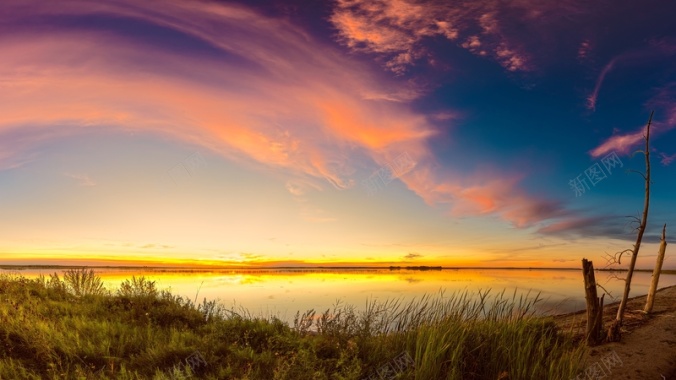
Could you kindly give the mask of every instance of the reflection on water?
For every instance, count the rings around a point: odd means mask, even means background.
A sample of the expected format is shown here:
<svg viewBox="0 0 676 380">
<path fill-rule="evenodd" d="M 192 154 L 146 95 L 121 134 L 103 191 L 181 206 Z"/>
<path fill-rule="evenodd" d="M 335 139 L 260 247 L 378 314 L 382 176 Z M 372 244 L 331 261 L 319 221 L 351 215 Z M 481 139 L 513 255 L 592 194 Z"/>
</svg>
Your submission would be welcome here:
<svg viewBox="0 0 676 380">
<path fill-rule="evenodd" d="M 441 290 L 446 295 L 467 291 L 473 296 L 481 290 L 491 289 L 492 295 L 504 291 L 506 296 L 540 293 L 541 302 L 536 305 L 539 313 L 564 313 L 584 309 L 584 289 L 581 270 L 534 270 L 470 269 L 429 271 L 374 269 L 352 270 L 290 269 L 223 270 L 149 269 L 94 269 L 104 279 L 107 289 L 117 289 L 122 280 L 141 275 L 155 281 L 159 289 L 167 289 L 176 294 L 200 301 L 204 298 L 218 299 L 227 307 L 246 308 L 253 316 L 267 316 L 274 315 L 287 322 L 292 321 L 296 312 L 311 309 L 322 312 L 337 303 L 354 305 L 357 310 L 362 310 L 368 300 L 383 301 L 396 298 L 406 301 L 428 294 L 437 295 Z M 622 280 L 611 278 L 611 272 L 596 272 L 597 280 L 613 297 L 606 296 L 606 305 L 621 297 L 623 286 Z M 632 283 L 631 297 L 646 294 L 651 278 L 651 272 L 635 272 Z M 31 279 L 41 274 L 55 273 L 55 269 L 0 270 L 0 273 L 18 273 Z M 676 275 L 664 275 L 660 276 L 660 287 L 676 285 Z M 64 270 L 56 270 L 60 275 Z M 627 273 L 617 273 L 621 277 Z"/>
</svg>

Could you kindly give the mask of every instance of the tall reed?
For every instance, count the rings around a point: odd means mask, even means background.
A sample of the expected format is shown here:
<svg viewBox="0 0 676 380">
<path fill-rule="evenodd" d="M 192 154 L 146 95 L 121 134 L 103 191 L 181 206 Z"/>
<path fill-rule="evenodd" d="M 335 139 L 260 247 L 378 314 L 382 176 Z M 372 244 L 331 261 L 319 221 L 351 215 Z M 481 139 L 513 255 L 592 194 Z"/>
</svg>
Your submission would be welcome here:
<svg viewBox="0 0 676 380">
<path fill-rule="evenodd" d="M 211 379 L 361 379 L 377 373 L 403 353 L 410 355 L 414 364 L 397 370 L 398 379 L 441 380 L 495 380 L 506 373 L 510 380 L 529 379 L 570 379 L 584 363 L 580 361 L 585 348 L 558 329 L 551 319 L 535 317 L 534 311 L 539 299 L 538 295 L 481 291 L 476 296 L 466 291 L 448 295 L 442 292 L 412 300 L 367 301 L 363 311 L 339 302 L 321 314 L 311 310 L 297 314 L 292 327 L 274 317 L 255 317 L 246 310 L 228 310 L 214 300 L 196 304 L 193 300 L 155 289 L 155 283 L 142 277 L 124 281 L 116 292 L 105 291 L 93 271 L 78 270 L 67 273 L 62 280 L 56 275 L 30 280 L 17 276 L 0 276 L 0 378 L 33 379 L 83 378 L 90 379 L 166 379 L 185 369 L 184 359 L 198 351 L 209 365 L 195 370 L 194 378 Z M 87 303 L 79 300 L 87 295 Z"/>
</svg>

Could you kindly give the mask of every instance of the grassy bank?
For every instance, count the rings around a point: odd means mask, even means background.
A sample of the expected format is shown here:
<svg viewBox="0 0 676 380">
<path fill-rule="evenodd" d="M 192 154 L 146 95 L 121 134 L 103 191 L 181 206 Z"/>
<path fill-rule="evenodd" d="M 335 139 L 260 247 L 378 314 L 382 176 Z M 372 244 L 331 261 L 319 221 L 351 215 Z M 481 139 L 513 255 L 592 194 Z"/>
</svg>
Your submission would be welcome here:
<svg viewBox="0 0 676 380">
<path fill-rule="evenodd" d="M 378 373 L 390 372 L 390 378 L 411 379 L 496 379 L 507 374 L 509 379 L 571 379 L 583 365 L 581 359 L 584 348 L 577 345 L 549 319 L 532 317 L 531 309 L 535 300 L 483 293 L 475 299 L 463 294 L 429 296 L 410 303 L 396 301 L 369 304 L 364 312 L 356 312 L 350 305 L 339 305 L 322 313 L 311 311 L 296 316 L 294 324 L 290 326 L 275 318 L 261 319 L 242 311 L 225 309 L 212 300 L 200 303 L 156 289 L 154 283 L 141 278 L 126 279 L 117 290 L 106 290 L 92 271 L 70 270 L 61 279 L 56 275 L 31 280 L 18 276 L 0 275 L 0 379 L 164 379 L 196 378 L 205 379 L 346 379 L 379 378 Z"/>
</svg>

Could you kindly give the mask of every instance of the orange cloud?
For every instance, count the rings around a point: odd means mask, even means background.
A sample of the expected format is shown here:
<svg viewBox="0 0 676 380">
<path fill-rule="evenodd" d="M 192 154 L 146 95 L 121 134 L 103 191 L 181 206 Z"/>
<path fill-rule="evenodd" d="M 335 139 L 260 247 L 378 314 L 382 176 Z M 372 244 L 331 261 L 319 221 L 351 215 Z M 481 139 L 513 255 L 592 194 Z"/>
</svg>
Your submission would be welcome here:
<svg viewBox="0 0 676 380">
<path fill-rule="evenodd" d="M 529 195 L 517 186 L 523 175 L 503 176 L 485 171 L 470 177 L 461 178 L 457 176 L 447 174 L 442 178 L 428 167 L 421 169 L 416 168 L 411 174 L 403 178 L 404 182 L 430 205 L 443 205 L 448 208 L 451 214 L 455 216 L 498 215 L 503 219 L 511 222 L 518 227 L 528 227 L 544 220 L 562 217 L 569 214 L 562 203 L 535 196 Z"/>
<path fill-rule="evenodd" d="M 21 125 L 23 129 L 34 128 L 31 138 L 36 142 L 55 125 L 78 129 L 99 125 L 109 125 L 172 135 L 178 140 L 206 146 L 233 159 L 250 158 L 260 163 L 288 169 L 291 173 L 305 174 L 326 179 L 340 188 L 350 187 L 350 180 L 331 166 L 337 159 L 349 156 L 342 151 L 355 146 L 367 153 L 372 149 L 387 150 L 389 146 L 424 138 L 433 132 L 424 119 L 401 106 L 399 100 L 402 89 L 391 86 L 395 92 L 374 82 L 360 65 L 341 58 L 334 52 L 317 44 L 309 44 L 302 33 L 283 23 L 271 20 L 262 23 L 258 14 L 235 7 L 209 5 L 205 3 L 190 10 L 189 14 L 213 21 L 215 15 L 222 17 L 208 36 L 199 26 L 198 20 L 188 18 L 183 24 L 170 24 L 177 29 L 223 48 L 226 52 L 256 63 L 261 68 L 255 69 L 208 57 L 193 58 L 156 47 L 144 45 L 105 33 L 60 31 L 48 34 L 25 34 L 7 35 L 0 40 L 6 58 L 0 65 L 0 71 L 7 80 L 2 83 L 3 117 L 0 121 L 0 134 Z M 169 11 L 183 11 L 176 3 L 171 3 L 165 15 L 149 11 L 148 21 L 169 25 Z M 262 28 L 245 34 L 250 40 L 248 44 L 232 43 L 228 31 L 238 29 Z M 380 94 L 380 98 L 364 99 L 363 94 Z M 87 7 L 85 3 L 77 12 L 84 13 Z M 146 13 L 138 13 L 134 17 L 146 17 Z"/>
<path fill-rule="evenodd" d="M 451 41 L 456 41 L 460 35 L 465 35 L 463 43 L 459 45 L 475 54 L 491 56 L 509 71 L 528 71 L 532 69 L 529 56 L 512 38 L 508 38 L 501 26 L 499 11 L 503 9 L 498 1 L 444 2 L 432 2 L 424 3 L 408 0 L 339 0 L 330 19 L 339 32 L 339 40 L 345 45 L 353 50 L 375 53 L 385 56 L 385 67 L 400 75 L 416 61 L 429 55 L 423 45 L 425 38 L 441 36 Z M 532 19 L 531 10 L 537 4 L 509 4 L 520 13 L 523 20 Z M 481 39 L 474 33 L 477 28 L 481 28 Z M 483 41 L 486 48 L 479 49 Z"/>
<path fill-rule="evenodd" d="M 127 131 L 139 131 L 172 137 L 177 141 L 203 146 L 230 159 L 271 167 L 288 178 L 287 189 L 302 202 L 306 191 L 321 189 L 323 180 L 342 190 L 354 186 L 355 167 L 366 159 L 382 166 L 406 152 L 416 164 L 416 168 L 402 177 L 405 184 L 430 204 L 448 203 L 453 214 L 483 215 L 496 214 L 522 227 L 560 213 L 555 203 L 529 197 L 518 189 L 518 177 L 499 175 L 478 175 L 468 178 L 443 177 L 426 140 L 436 133 L 426 117 L 411 110 L 406 103 L 420 94 L 417 89 L 378 77 L 364 66 L 317 42 L 290 23 L 265 17 L 240 6 L 201 2 L 164 1 L 162 7 L 123 0 L 104 4 L 69 0 L 57 4 L 34 1 L 34 7 L 24 7 L 25 2 L 9 2 L 1 22 L 11 25 L 13 21 L 38 16 L 42 21 L 64 14 L 86 17 L 94 15 L 139 20 L 151 26 L 173 30 L 210 47 L 204 51 L 187 53 L 156 42 L 140 41 L 110 30 L 54 28 L 45 33 L 16 28 L 15 32 L 0 34 L 3 58 L 0 62 L 0 136 L 0 156 L 3 160 L 22 155 L 51 140 L 104 127 Z M 388 4 L 386 13 L 401 27 L 417 26 L 414 36 L 450 33 L 448 23 L 428 30 L 417 24 L 427 8 L 400 1 Z M 321 210 L 308 205 L 304 210 L 308 219 L 330 221 Z M 399 37 L 378 37 L 374 35 L 367 38 L 375 44 L 396 46 Z"/>
</svg>

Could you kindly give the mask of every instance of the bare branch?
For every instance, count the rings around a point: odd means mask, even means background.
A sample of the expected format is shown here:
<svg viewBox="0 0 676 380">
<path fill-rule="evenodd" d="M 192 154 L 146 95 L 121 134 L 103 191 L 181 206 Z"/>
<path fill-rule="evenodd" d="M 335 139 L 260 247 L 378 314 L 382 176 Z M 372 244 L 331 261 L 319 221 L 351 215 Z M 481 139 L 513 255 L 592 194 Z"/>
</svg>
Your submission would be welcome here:
<svg viewBox="0 0 676 380">
<path fill-rule="evenodd" d="M 605 259 L 606 261 L 606 265 L 604 268 L 604 269 L 608 269 L 608 268 L 616 263 L 615 258 L 615 256 L 610 254 L 606 252 L 604 252 Z"/>
<path fill-rule="evenodd" d="M 645 151 L 640 149 L 635 151 L 630 155 L 633 158 L 634 155 L 639 154 L 645 154 Z M 645 135 L 643 135 L 643 136 L 645 140 Z"/>
<path fill-rule="evenodd" d="M 626 253 L 632 253 L 634 249 L 624 249 L 626 250 L 618 251 L 611 255 L 606 253 L 607 258 L 607 262 L 611 263 L 608 265 L 611 265 L 616 264 L 621 265 L 621 260 L 622 256 Z"/>
<path fill-rule="evenodd" d="M 648 180 L 647 179 L 646 175 L 642 172 L 632 169 L 628 169 L 627 172 L 630 173 L 634 173 L 639 174 L 644 180 Z"/>
<path fill-rule="evenodd" d="M 614 299 L 616 297 L 613 297 L 611 293 L 604 287 L 597 282 L 596 285 L 603 290 L 605 294 L 609 295 L 609 297 Z"/>
<path fill-rule="evenodd" d="M 624 253 L 630 253 L 634 251 L 631 249 L 626 249 L 622 251 L 617 253 L 617 261 L 618 265 L 621 265 L 621 261 L 622 255 L 626 254 Z"/>
<path fill-rule="evenodd" d="M 640 219 L 637 217 L 627 216 L 627 218 L 632 218 L 633 220 L 626 223 L 625 226 L 629 227 L 631 229 L 630 232 L 633 231 L 637 231 L 640 226 Z M 636 225 L 636 227 L 632 227 L 632 223 Z"/>
</svg>

